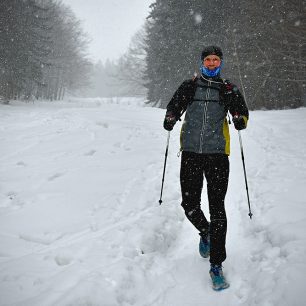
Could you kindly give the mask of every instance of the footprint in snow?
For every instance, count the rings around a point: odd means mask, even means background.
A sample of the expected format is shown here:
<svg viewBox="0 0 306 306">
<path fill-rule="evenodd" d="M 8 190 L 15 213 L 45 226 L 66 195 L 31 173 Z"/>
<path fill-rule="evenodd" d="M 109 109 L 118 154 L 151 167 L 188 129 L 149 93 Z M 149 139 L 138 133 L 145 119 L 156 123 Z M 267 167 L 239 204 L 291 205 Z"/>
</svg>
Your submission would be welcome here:
<svg viewBox="0 0 306 306">
<path fill-rule="evenodd" d="M 61 255 L 57 255 L 54 259 L 57 265 L 60 266 L 64 266 L 68 265 L 73 261 L 73 257 L 69 255 L 65 254 L 59 254 Z"/>
<path fill-rule="evenodd" d="M 110 127 L 109 126 L 109 124 L 105 122 L 96 122 L 96 125 L 106 128 Z"/>
<path fill-rule="evenodd" d="M 64 175 L 63 173 L 57 173 L 53 175 L 48 178 L 48 181 L 52 181 Z"/>
<path fill-rule="evenodd" d="M 11 191 L 7 193 L 7 197 L 11 200 L 15 199 L 15 198 L 17 195 L 18 194 L 13 191 Z"/>
<path fill-rule="evenodd" d="M 20 161 L 15 164 L 18 166 L 23 166 L 23 167 L 27 166 L 26 163 L 22 162 L 24 161 Z"/>
<path fill-rule="evenodd" d="M 6 198 L 3 199 L 5 199 L 1 205 L 0 203 L 0 207 L 10 207 L 14 209 L 17 209 L 22 208 L 25 203 L 19 198 L 17 193 L 13 191 L 11 191 L 6 194 Z"/>
<path fill-rule="evenodd" d="M 93 156 L 96 152 L 96 150 L 91 150 L 87 152 L 83 155 L 86 156 Z"/>
</svg>

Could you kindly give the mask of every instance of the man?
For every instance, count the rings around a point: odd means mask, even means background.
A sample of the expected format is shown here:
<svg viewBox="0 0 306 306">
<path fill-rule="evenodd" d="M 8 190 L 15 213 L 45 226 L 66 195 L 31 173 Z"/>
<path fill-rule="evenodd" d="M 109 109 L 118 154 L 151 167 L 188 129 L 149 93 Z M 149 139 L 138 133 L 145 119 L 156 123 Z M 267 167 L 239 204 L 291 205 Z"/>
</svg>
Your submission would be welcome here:
<svg viewBox="0 0 306 306">
<path fill-rule="evenodd" d="M 209 46 L 204 49 L 201 56 L 202 63 L 200 68 L 201 76 L 183 82 L 174 94 L 168 105 L 163 128 L 170 131 L 186 110 L 186 114 L 181 131 L 181 148 L 182 152 L 180 178 L 182 198 L 182 206 L 188 219 L 199 232 L 200 236 L 199 250 L 202 257 L 206 258 L 210 256 L 211 267 L 209 272 L 213 283 L 213 289 L 220 290 L 230 287 L 222 272 L 222 263 L 226 258 L 226 250 L 225 246 L 226 240 L 227 222 L 224 201 L 227 190 L 229 174 L 229 165 L 230 143 L 228 123 L 226 116 L 228 112 L 232 115 L 235 128 L 239 130 L 246 128 L 249 114 L 244 98 L 236 86 L 228 81 L 220 78 L 220 71 L 222 66 L 223 56 L 221 49 L 215 46 Z M 210 224 L 201 209 L 201 195 L 204 176 L 207 182 L 207 189 L 209 205 Z"/>
</svg>

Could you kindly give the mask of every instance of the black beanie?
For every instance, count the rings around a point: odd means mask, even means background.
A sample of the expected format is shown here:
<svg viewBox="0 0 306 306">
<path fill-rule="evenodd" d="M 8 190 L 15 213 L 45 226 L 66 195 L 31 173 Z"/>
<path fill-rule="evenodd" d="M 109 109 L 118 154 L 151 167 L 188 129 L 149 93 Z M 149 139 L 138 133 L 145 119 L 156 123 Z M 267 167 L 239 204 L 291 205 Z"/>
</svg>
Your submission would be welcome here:
<svg viewBox="0 0 306 306">
<path fill-rule="evenodd" d="M 202 62 L 206 56 L 207 57 L 209 55 L 217 55 L 222 61 L 223 55 L 221 48 L 216 46 L 209 46 L 205 48 L 204 49 L 202 52 L 201 57 Z"/>
</svg>

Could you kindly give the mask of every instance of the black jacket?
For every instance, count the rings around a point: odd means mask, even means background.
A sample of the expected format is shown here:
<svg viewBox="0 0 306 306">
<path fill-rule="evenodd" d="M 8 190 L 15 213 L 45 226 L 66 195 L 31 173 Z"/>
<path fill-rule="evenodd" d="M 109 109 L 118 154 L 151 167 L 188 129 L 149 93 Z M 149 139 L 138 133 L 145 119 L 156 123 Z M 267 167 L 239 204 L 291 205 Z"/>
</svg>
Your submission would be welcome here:
<svg viewBox="0 0 306 306">
<path fill-rule="evenodd" d="M 171 113 L 178 120 L 186 110 L 186 114 L 181 133 L 181 150 L 199 153 L 221 153 L 229 155 L 230 149 L 230 141 L 228 125 L 226 117 L 228 110 L 232 116 L 237 114 L 243 116 L 246 126 L 248 118 L 248 110 L 243 97 L 237 87 L 228 81 L 220 78 L 206 78 L 202 77 L 184 81 L 180 86 L 173 96 L 167 107 L 167 114 Z"/>
</svg>

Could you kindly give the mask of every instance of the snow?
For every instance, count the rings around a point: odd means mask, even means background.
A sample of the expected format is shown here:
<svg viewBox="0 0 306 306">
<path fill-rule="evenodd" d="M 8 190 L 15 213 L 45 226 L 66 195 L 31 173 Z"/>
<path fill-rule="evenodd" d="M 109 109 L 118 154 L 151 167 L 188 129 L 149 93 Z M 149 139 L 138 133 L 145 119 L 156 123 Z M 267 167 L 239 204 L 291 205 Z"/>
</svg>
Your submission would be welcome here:
<svg viewBox="0 0 306 306">
<path fill-rule="evenodd" d="M 296 20 L 298 21 L 295 21 L 294 26 L 298 27 L 299 26 L 301 25 L 301 21 L 300 20 Z"/>
<path fill-rule="evenodd" d="M 243 142 L 253 218 L 249 219 L 240 150 L 237 132 L 231 127 L 231 170 L 229 188 L 226 200 L 228 223 L 227 249 L 228 257 L 224 264 L 224 271 L 232 287 L 222 292 L 213 292 L 208 273 L 209 262 L 198 255 L 198 234 L 185 218 L 180 203 L 179 169 L 180 159 L 176 156 L 179 149 L 179 125 L 171 133 L 169 152 L 162 205 L 158 205 L 167 134 L 162 127 L 164 110 L 144 107 L 141 99 L 127 98 L 123 99 L 72 99 L 61 102 L 43 103 L 28 103 L 14 102 L 10 105 L 0 105 L 0 159 L 0 305 L 28 306 L 69 305 L 91 305 L 108 306 L 123 305 L 198 306 L 203 305 L 296 306 L 305 304 L 306 296 L 304 286 L 306 247 L 305 239 L 306 221 L 305 189 L 306 183 L 306 108 L 278 111 L 251 111 L 248 129 L 241 132 Z M 207 197 L 203 189 L 203 208 L 207 213 Z"/>
<path fill-rule="evenodd" d="M 196 24 L 200 24 L 201 23 L 203 18 L 202 18 L 201 14 L 198 14 L 198 13 L 194 15 L 195 22 Z"/>
</svg>

